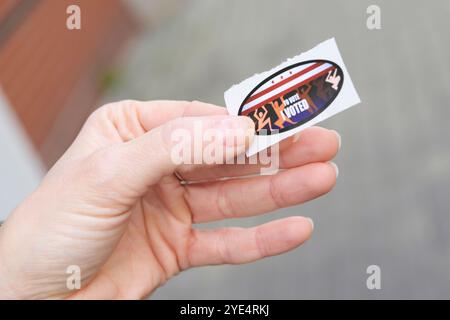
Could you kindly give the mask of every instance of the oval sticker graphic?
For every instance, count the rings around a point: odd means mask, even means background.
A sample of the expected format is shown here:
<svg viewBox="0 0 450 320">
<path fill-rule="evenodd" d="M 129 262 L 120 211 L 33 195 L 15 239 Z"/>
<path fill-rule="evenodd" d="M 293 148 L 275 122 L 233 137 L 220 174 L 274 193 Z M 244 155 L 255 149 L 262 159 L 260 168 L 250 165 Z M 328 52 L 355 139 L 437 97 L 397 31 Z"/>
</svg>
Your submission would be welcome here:
<svg viewBox="0 0 450 320">
<path fill-rule="evenodd" d="M 256 134 L 263 135 L 285 132 L 305 123 L 314 118 L 327 108 L 334 100 L 339 93 L 344 81 L 344 76 L 342 70 L 336 63 L 325 60 L 311 60 L 292 65 L 279 71 L 262 81 L 250 92 L 241 104 L 238 114 L 250 117 L 255 123 Z"/>
</svg>

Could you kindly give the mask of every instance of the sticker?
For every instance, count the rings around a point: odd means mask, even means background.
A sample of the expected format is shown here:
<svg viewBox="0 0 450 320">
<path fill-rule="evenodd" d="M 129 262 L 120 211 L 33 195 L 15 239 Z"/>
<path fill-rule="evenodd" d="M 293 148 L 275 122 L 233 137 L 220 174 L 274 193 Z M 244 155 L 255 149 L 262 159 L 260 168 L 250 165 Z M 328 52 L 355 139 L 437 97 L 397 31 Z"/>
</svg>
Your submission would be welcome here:
<svg viewBox="0 0 450 320">
<path fill-rule="evenodd" d="M 360 102 L 359 97 L 350 78 L 341 57 L 334 39 L 330 39 L 322 43 L 311 50 L 288 60 L 272 70 L 256 75 L 234 86 L 225 92 L 225 100 L 227 108 L 230 114 L 248 116 L 254 121 L 256 134 L 254 141 L 247 151 L 247 155 L 250 156 L 286 138 L 334 115 Z"/>
</svg>

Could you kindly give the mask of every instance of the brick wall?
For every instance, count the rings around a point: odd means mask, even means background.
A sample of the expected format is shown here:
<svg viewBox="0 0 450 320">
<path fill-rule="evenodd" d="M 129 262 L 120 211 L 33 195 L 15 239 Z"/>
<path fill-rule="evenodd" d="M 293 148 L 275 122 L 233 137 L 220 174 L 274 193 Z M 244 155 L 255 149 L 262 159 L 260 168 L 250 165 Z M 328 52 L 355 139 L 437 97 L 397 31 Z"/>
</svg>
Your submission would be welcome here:
<svg viewBox="0 0 450 320">
<path fill-rule="evenodd" d="M 0 83 L 9 101 L 37 150 L 46 164 L 50 166 L 70 144 L 87 116 L 92 110 L 101 88 L 100 79 L 112 62 L 122 46 L 134 30 L 133 20 L 120 0 L 1 0 L 0 5 Z M 66 9 L 71 3 L 81 6 L 82 30 L 67 30 L 66 25 Z"/>
</svg>

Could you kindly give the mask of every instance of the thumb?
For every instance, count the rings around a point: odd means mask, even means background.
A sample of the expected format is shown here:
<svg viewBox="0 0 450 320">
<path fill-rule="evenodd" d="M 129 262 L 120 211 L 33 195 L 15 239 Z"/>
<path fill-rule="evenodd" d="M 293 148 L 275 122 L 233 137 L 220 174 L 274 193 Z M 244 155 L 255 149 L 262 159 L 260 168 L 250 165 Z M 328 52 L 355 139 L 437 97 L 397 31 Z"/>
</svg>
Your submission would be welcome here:
<svg viewBox="0 0 450 320">
<path fill-rule="evenodd" d="M 250 118 L 239 116 L 210 116 L 208 117 L 183 117 L 172 120 L 131 141 L 110 148 L 114 148 L 107 158 L 110 164 L 114 163 L 114 168 L 108 167 L 115 171 L 114 179 L 129 191 L 134 190 L 138 193 L 134 196 L 140 196 L 152 185 L 158 182 L 162 177 L 172 174 L 178 169 L 188 170 L 196 166 L 217 163 L 223 163 L 244 152 L 254 137 L 254 123 Z"/>
</svg>

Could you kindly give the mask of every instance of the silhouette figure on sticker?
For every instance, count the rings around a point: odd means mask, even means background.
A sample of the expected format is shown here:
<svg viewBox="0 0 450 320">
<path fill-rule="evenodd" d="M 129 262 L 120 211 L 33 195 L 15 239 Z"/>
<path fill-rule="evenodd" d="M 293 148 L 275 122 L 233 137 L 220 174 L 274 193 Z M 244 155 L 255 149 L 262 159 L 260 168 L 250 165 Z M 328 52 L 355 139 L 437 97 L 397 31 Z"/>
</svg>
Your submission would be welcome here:
<svg viewBox="0 0 450 320">
<path fill-rule="evenodd" d="M 334 94 L 335 90 L 330 87 L 332 86 L 330 86 L 324 82 L 322 77 L 317 79 L 316 79 L 311 82 L 312 86 L 316 88 L 316 95 L 321 99 L 324 101 L 328 101 Z"/>
<path fill-rule="evenodd" d="M 279 129 L 284 128 L 284 123 L 287 122 L 291 124 L 295 124 L 296 123 L 284 115 L 282 111 L 285 109 L 285 105 L 279 98 L 275 100 L 272 105 L 275 112 L 278 118 L 274 123 Z"/>
<path fill-rule="evenodd" d="M 254 116 L 257 121 L 257 126 L 256 131 L 258 132 L 262 129 L 267 125 L 268 125 L 271 131 L 273 130 L 272 127 L 272 125 L 270 117 L 268 117 L 268 111 L 266 107 L 264 106 L 260 108 L 259 108 L 254 112 Z M 260 110 L 262 109 L 263 111 Z"/>
<path fill-rule="evenodd" d="M 312 86 L 308 84 L 307 84 L 305 85 L 304 85 L 299 88 L 298 89 L 300 96 L 301 100 L 305 100 L 307 101 L 309 106 L 308 110 L 311 114 L 318 110 L 318 109 L 314 102 L 309 95 L 310 90 L 311 92 Z"/>
<path fill-rule="evenodd" d="M 327 82 L 331 84 L 333 85 L 331 86 L 334 90 L 338 90 L 339 88 L 338 86 L 341 80 L 341 78 L 338 74 L 337 76 L 337 68 L 335 68 L 334 71 L 333 75 L 331 75 L 332 71 L 332 70 L 329 71 L 327 76 L 325 80 Z"/>
</svg>

